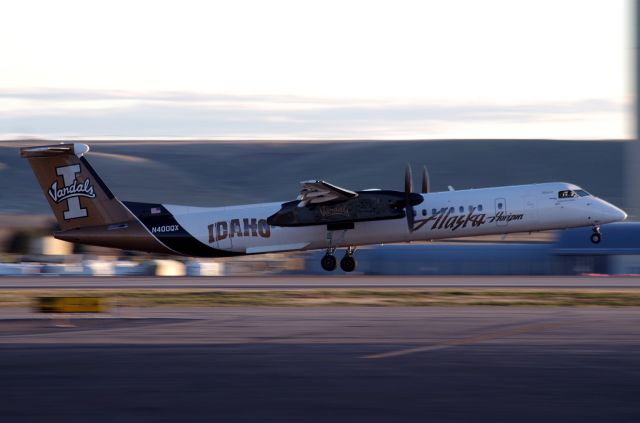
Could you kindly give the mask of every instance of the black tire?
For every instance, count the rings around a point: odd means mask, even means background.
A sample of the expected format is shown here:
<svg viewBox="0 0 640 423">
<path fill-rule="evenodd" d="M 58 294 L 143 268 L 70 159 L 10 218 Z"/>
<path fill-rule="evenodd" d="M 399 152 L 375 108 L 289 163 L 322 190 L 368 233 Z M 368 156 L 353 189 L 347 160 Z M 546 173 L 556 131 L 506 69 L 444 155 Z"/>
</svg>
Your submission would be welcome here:
<svg viewBox="0 0 640 423">
<path fill-rule="evenodd" d="M 337 261 L 335 257 L 335 256 L 329 254 L 325 254 L 321 260 L 321 264 L 322 268 L 326 271 L 332 271 L 336 269 L 337 265 Z"/>
<path fill-rule="evenodd" d="M 595 244 L 596 244 L 600 243 L 601 239 L 601 235 L 598 233 L 593 233 L 590 238 L 592 243 Z"/>
<path fill-rule="evenodd" d="M 356 260 L 350 255 L 345 255 L 340 262 L 340 266 L 343 271 L 346 272 L 351 272 L 355 270 L 356 266 Z"/>
</svg>

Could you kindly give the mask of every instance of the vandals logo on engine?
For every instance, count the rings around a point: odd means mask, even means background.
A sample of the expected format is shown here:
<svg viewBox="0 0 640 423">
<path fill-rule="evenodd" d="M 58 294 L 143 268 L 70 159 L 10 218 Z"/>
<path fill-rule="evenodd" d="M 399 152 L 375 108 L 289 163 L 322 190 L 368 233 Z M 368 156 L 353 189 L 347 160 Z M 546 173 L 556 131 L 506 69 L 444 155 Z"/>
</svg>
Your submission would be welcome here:
<svg viewBox="0 0 640 423">
<path fill-rule="evenodd" d="M 320 206 L 319 209 L 320 213 L 323 217 L 338 216 L 350 216 L 349 210 L 346 205 L 335 205 L 333 206 Z"/>
<path fill-rule="evenodd" d="M 63 187 L 58 187 L 58 180 L 54 181 L 48 191 L 50 198 L 57 204 L 66 201 L 68 210 L 64 211 L 64 219 L 67 220 L 84 217 L 88 216 L 87 209 L 80 206 L 79 197 L 96 198 L 94 188 L 89 178 L 82 181 L 77 180 L 76 175 L 81 172 L 79 164 L 55 168 L 58 176 L 62 176 L 64 185 Z"/>
</svg>

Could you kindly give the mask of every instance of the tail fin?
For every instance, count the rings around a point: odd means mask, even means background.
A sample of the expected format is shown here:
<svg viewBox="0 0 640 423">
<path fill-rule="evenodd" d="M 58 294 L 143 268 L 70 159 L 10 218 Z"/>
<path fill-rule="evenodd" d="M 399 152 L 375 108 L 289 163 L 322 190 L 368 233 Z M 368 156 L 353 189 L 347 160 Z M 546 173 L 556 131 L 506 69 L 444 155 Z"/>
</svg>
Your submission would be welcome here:
<svg viewBox="0 0 640 423">
<path fill-rule="evenodd" d="M 90 150 L 86 144 L 60 144 L 57 145 L 21 148 L 21 156 L 27 158 L 62 230 L 118 223 L 133 219 L 132 215 L 114 196 L 83 156 Z"/>
</svg>

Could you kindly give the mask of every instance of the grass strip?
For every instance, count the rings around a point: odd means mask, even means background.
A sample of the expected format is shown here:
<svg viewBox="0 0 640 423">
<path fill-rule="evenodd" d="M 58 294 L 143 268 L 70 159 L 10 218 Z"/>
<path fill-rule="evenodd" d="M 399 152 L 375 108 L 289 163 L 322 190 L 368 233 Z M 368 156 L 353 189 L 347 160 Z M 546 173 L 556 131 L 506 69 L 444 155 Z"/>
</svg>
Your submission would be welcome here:
<svg viewBox="0 0 640 423">
<path fill-rule="evenodd" d="M 252 290 L 196 289 L 178 289 L 58 290 L 54 292 L 42 290 L 0 290 L 0 307 L 32 307 L 35 297 L 46 296 L 79 296 L 102 297 L 109 306 L 126 307 L 214 307 L 237 306 L 407 306 L 415 307 L 434 306 L 640 306 L 640 289 L 603 290 L 599 289 L 497 289 L 478 288 L 458 289 L 403 289 L 382 288 L 374 289 Z"/>
</svg>

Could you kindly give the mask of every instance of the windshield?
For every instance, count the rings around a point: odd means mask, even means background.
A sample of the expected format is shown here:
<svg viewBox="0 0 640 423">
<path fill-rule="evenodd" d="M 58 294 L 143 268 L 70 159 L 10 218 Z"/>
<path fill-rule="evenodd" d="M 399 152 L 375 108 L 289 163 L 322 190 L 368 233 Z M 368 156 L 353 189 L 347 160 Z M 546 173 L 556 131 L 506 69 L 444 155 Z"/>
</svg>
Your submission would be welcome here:
<svg viewBox="0 0 640 423">
<path fill-rule="evenodd" d="M 578 190 L 567 190 L 559 191 L 558 196 L 558 198 L 563 199 L 569 198 L 582 197 L 583 197 L 591 195 L 587 192 L 581 189 L 576 189 Z"/>
<path fill-rule="evenodd" d="M 568 198 L 572 198 L 576 197 L 576 193 L 574 191 L 570 190 L 563 190 L 558 193 L 558 198 L 563 199 Z"/>
</svg>

